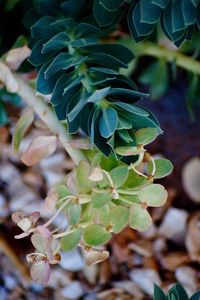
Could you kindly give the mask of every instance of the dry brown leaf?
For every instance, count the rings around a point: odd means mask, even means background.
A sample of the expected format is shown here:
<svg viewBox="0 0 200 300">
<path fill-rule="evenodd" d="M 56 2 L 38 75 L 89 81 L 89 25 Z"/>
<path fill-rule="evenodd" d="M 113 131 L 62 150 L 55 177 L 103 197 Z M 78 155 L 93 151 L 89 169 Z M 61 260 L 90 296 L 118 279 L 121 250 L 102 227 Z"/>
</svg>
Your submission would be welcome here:
<svg viewBox="0 0 200 300">
<path fill-rule="evenodd" d="M 8 92 L 15 93 L 18 91 L 19 87 L 19 86 L 17 82 L 12 74 L 10 70 L 6 65 L 1 62 L 0 63 L 0 83 L 2 83 L 6 88 Z"/>
<path fill-rule="evenodd" d="M 200 203 L 200 159 L 197 157 L 190 159 L 185 165 L 182 172 L 182 176 L 183 186 L 186 192 L 192 201 L 199 203 Z"/>
<path fill-rule="evenodd" d="M 9 51 L 6 57 L 6 63 L 9 67 L 9 68 L 13 70 L 17 70 L 25 59 L 28 58 L 31 52 L 30 47 L 29 49 L 27 45 L 24 45 L 23 47 L 12 49 Z"/>
<path fill-rule="evenodd" d="M 129 244 L 128 248 L 134 251 L 140 255 L 146 257 L 151 257 L 152 255 L 152 243 L 144 240 L 140 240 L 140 241 L 133 243 Z"/>
<path fill-rule="evenodd" d="M 182 266 L 182 265 L 190 262 L 190 259 L 188 255 L 184 252 L 171 252 L 171 253 L 163 255 L 160 261 L 160 262 L 165 269 L 171 271 L 175 271 L 178 267 Z"/>
<path fill-rule="evenodd" d="M 195 261 L 200 262 L 200 212 L 199 212 L 193 216 L 189 222 L 188 227 L 186 239 L 186 247 L 190 256 L 191 260 Z"/>
<path fill-rule="evenodd" d="M 191 267 L 187 266 L 183 266 L 178 268 L 177 269 L 175 273 L 176 278 L 179 283 L 183 285 L 190 297 L 191 296 L 198 290 L 198 279 L 197 272 Z"/>
<path fill-rule="evenodd" d="M 21 158 L 22 161 L 25 165 L 30 166 L 31 166 L 37 163 L 44 158 L 49 156 L 53 154 L 55 152 L 56 148 L 57 140 L 56 136 L 40 136 L 33 140 L 24 153 Z"/>
<path fill-rule="evenodd" d="M 179 209 L 172 207 L 167 212 L 159 229 L 159 234 L 164 237 L 170 239 L 171 239 L 178 243 L 182 242 L 184 239 L 186 231 L 186 224 L 188 216 L 188 214 L 185 210 Z"/>
<path fill-rule="evenodd" d="M 108 251 L 94 250 L 92 249 L 86 253 L 86 262 L 87 266 L 91 266 L 98 263 L 105 261 L 109 257 L 109 253 Z"/>
<path fill-rule="evenodd" d="M 154 285 L 155 283 L 160 286 L 161 284 L 161 280 L 159 275 L 157 271 L 150 268 L 145 268 L 141 269 L 137 268 L 139 269 L 133 269 L 130 273 L 130 278 L 145 292 L 149 295 L 153 295 L 154 287 Z"/>
</svg>

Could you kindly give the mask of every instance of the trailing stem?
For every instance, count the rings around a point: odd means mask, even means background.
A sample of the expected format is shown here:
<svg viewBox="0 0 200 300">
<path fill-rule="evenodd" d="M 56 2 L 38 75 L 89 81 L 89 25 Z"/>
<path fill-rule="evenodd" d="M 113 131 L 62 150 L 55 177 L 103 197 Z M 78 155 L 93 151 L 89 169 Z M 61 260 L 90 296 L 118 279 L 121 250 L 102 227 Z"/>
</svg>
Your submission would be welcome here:
<svg viewBox="0 0 200 300">
<path fill-rule="evenodd" d="M 75 149 L 69 146 L 69 142 L 72 140 L 71 135 L 68 134 L 65 127 L 57 118 L 55 114 L 51 108 L 44 101 L 41 96 L 36 96 L 34 90 L 23 80 L 18 76 L 20 75 L 15 74 L 15 78 L 19 85 L 19 88 L 17 92 L 21 97 L 28 105 L 32 107 L 35 112 L 40 118 L 55 135 L 56 135 L 66 151 L 72 159 L 77 166 L 81 160 L 86 160 L 86 158 L 82 151 L 78 149 Z"/>
</svg>

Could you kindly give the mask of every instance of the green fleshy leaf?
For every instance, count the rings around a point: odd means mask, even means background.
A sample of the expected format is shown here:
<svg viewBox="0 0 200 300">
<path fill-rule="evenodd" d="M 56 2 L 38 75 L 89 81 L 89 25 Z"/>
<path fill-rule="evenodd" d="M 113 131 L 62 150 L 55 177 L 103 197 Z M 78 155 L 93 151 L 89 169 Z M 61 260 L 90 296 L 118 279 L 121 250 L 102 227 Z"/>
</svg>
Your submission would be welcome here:
<svg viewBox="0 0 200 300">
<path fill-rule="evenodd" d="M 77 185 L 80 193 L 87 193 L 91 191 L 94 187 L 96 184 L 96 183 L 90 180 L 89 177 L 91 173 L 91 167 L 88 161 L 82 161 L 79 164 L 78 168 L 77 166 L 77 176 L 76 181 L 77 179 Z"/>
<path fill-rule="evenodd" d="M 106 87 L 106 88 L 98 90 L 95 91 L 87 100 L 88 103 L 95 103 L 103 99 L 108 95 L 110 88 L 111 87 Z"/>
<path fill-rule="evenodd" d="M 111 234 L 102 226 L 98 224 L 94 224 L 88 226 L 84 229 L 83 236 L 84 241 L 89 245 L 93 246 L 97 246 L 102 245 L 108 242 L 111 237 Z"/>
<path fill-rule="evenodd" d="M 114 11 L 109 11 L 104 8 L 99 2 L 99 0 L 95 0 L 93 6 L 93 13 L 96 20 L 99 26 L 107 26 L 111 25 L 114 21 L 117 15 L 118 15 L 118 11 L 117 10 L 113 12 Z"/>
<path fill-rule="evenodd" d="M 158 21 L 160 16 L 162 12 L 162 8 L 158 6 L 153 4 L 151 1 L 141 0 L 140 0 L 141 18 L 141 22 L 143 23 L 154 24 Z"/>
<path fill-rule="evenodd" d="M 115 168 L 110 171 L 110 175 L 113 181 L 115 187 L 118 188 L 122 186 L 126 180 L 128 176 L 128 167 L 124 166 L 120 166 Z"/>
<path fill-rule="evenodd" d="M 171 162 L 167 159 L 162 158 L 160 159 L 156 159 L 155 162 L 155 171 L 156 169 L 154 176 L 157 179 L 162 178 L 170 174 L 173 170 L 173 166 Z M 150 160 L 147 165 L 147 168 L 148 174 L 152 174 L 153 166 L 153 164 Z"/>
<path fill-rule="evenodd" d="M 70 205 L 68 209 L 67 210 L 67 219 L 70 225 L 74 226 L 75 225 L 79 222 L 81 215 L 81 210 L 82 212 L 81 205 L 75 203 L 75 204 Z"/>
<path fill-rule="evenodd" d="M 123 146 L 115 148 L 116 153 L 123 156 L 126 156 L 139 155 L 139 154 L 144 152 L 144 149 L 142 148 L 136 147 Z"/>
<path fill-rule="evenodd" d="M 120 6 L 123 2 L 123 0 L 100 0 L 99 4 L 100 3 L 107 11 L 117 11 L 115 10 L 119 9 Z"/>
<path fill-rule="evenodd" d="M 166 300 L 166 297 L 164 293 L 160 287 L 155 284 L 154 285 L 154 300 Z"/>
<path fill-rule="evenodd" d="M 42 53 L 46 53 L 57 50 L 60 50 L 64 48 L 68 45 L 69 39 L 68 35 L 64 32 L 60 32 L 49 40 L 49 41 L 44 44 L 42 49 Z"/>
<path fill-rule="evenodd" d="M 91 197 L 92 205 L 95 208 L 100 208 L 102 207 L 110 201 L 112 200 L 112 193 L 105 190 L 98 190 L 100 191 L 95 190 L 92 194 L 92 199 Z"/>
<path fill-rule="evenodd" d="M 152 219 L 150 215 L 147 210 L 137 203 L 135 203 L 131 205 L 129 216 L 129 223 L 130 227 L 139 231 L 145 231 L 149 228 L 152 223 Z"/>
<path fill-rule="evenodd" d="M 119 130 L 126 129 L 130 129 L 132 128 L 132 124 L 131 121 L 127 120 L 129 119 L 124 118 L 121 116 L 119 116 L 118 120 L 118 124 L 117 129 Z"/>
<path fill-rule="evenodd" d="M 125 110 L 134 114 L 144 116 L 148 116 L 149 114 L 148 112 L 141 108 L 135 105 L 131 105 L 127 103 L 119 102 L 114 102 L 113 104 Z M 131 92 L 137 93 L 139 92 L 133 91 Z M 113 89 L 112 90 L 113 92 Z"/>
<path fill-rule="evenodd" d="M 61 248 L 65 251 L 70 251 L 77 247 L 78 243 L 79 244 L 82 234 L 82 230 L 81 228 L 77 228 L 65 236 L 61 238 L 60 244 L 61 242 Z"/>
<path fill-rule="evenodd" d="M 118 119 L 117 112 L 113 109 L 109 107 L 104 109 L 103 108 L 103 113 L 99 123 L 99 130 L 102 137 L 108 138 L 113 134 L 117 127 Z"/>
<path fill-rule="evenodd" d="M 149 206 L 153 207 L 157 207 L 161 206 L 165 204 L 167 200 L 168 194 L 166 190 L 162 185 L 158 184 L 151 184 L 144 187 L 139 191 L 138 196 L 141 202 L 145 203 Z"/>
<path fill-rule="evenodd" d="M 67 187 L 63 184 L 58 184 L 55 188 L 56 193 L 58 194 L 58 198 L 61 199 L 66 197 L 70 195 L 70 193 Z"/>
<path fill-rule="evenodd" d="M 98 209 L 98 216 L 102 225 L 104 226 L 108 226 L 110 222 L 110 210 L 109 205 L 104 205 L 104 206 Z"/>
<path fill-rule="evenodd" d="M 138 145 L 144 145 L 144 146 L 150 143 L 154 140 L 155 140 L 158 135 L 159 134 L 157 129 L 155 128 L 144 128 L 140 129 L 135 132 L 136 140 Z"/>
<path fill-rule="evenodd" d="M 128 224 L 129 212 L 128 208 L 122 206 L 116 205 L 110 211 L 110 224 L 114 233 L 118 233 L 122 231 Z"/>
</svg>

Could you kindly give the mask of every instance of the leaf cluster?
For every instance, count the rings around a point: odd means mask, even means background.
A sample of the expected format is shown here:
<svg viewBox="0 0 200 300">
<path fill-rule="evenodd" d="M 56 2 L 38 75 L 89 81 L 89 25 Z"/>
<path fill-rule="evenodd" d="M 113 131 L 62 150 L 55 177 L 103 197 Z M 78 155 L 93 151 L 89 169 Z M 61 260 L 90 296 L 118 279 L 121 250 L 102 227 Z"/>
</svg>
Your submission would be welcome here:
<svg viewBox="0 0 200 300">
<path fill-rule="evenodd" d="M 129 49 L 121 45 L 113 43 L 101 43 L 101 40 L 106 38 L 110 35 L 106 31 L 102 31 L 95 22 L 91 15 L 87 17 L 78 14 L 79 20 L 74 16 L 75 2 L 69 1 L 64 1 L 59 8 L 59 17 L 53 13 L 51 17 L 48 4 L 48 15 L 45 15 L 45 8 L 40 6 L 37 10 L 43 16 L 36 21 L 34 20 L 31 29 L 31 34 L 32 38 L 31 42 L 33 46 L 30 61 L 37 69 L 38 73 L 37 84 L 37 90 L 44 94 L 51 94 L 51 102 L 59 120 L 66 121 L 68 126 L 69 133 L 75 133 L 80 129 L 90 138 L 92 147 L 95 144 L 104 154 L 109 155 L 112 151 L 117 158 L 122 158 L 117 153 L 115 149 L 118 147 L 128 147 L 137 146 L 137 141 L 135 136 L 135 132 L 140 129 L 148 127 L 155 128 L 158 135 L 162 132 L 158 122 L 153 114 L 144 108 L 136 104 L 136 101 L 147 95 L 138 91 L 133 81 L 119 72 L 120 68 L 127 68 L 129 63 L 133 59 L 133 55 Z M 82 1 L 80 6 L 84 12 L 84 5 L 81 6 Z M 38 1 L 41 5 L 46 3 Z"/>
<path fill-rule="evenodd" d="M 156 285 L 155 284 L 154 291 L 154 300 L 198 300 L 200 297 L 200 291 L 196 292 L 194 295 L 189 298 L 187 294 L 187 293 L 182 285 L 178 283 L 173 287 L 171 288 L 167 294 L 166 296 L 164 292 L 163 292 L 161 288 Z"/>
<path fill-rule="evenodd" d="M 137 1 L 115 0 L 95 0 L 93 8 L 94 14 L 97 21 L 100 26 L 107 26 L 113 23 L 118 19 L 118 15 L 123 13 L 122 6 L 127 2 L 131 2 L 128 15 L 128 19 L 129 29 L 135 41 L 141 41 L 148 37 L 150 37 L 158 24 L 160 25 L 164 33 L 174 44 L 178 46 L 187 39 L 191 39 L 193 33 L 197 26 L 200 30 L 200 4 L 199 0 L 185 0 L 181 1 L 175 0 L 148 0 L 150 1 L 142 0 Z"/>
<path fill-rule="evenodd" d="M 154 184 L 151 176 L 152 172 L 152 166 L 150 161 L 146 163 L 147 172 L 149 176 L 143 177 L 137 174 L 135 170 L 130 168 L 116 160 L 107 159 L 99 153 L 93 157 L 92 164 L 85 161 L 81 161 L 77 169 L 67 176 L 66 180 L 67 184 L 59 184 L 55 187 L 55 191 L 58 195 L 57 208 L 64 203 L 66 198 L 72 197 L 64 209 L 69 225 L 69 233 L 66 233 L 61 239 L 61 248 L 66 251 L 71 250 L 79 244 L 81 240 L 88 246 L 94 247 L 102 245 L 109 241 L 113 233 L 119 233 L 128 225 L 132 228 L 142 231 L 146 230 L 152 223 L 151 217 L 147 209 L 149 207 L 155 207 L 163 205 L 167 199 L 167 191 L 159 184 Z M 170 162 L 164 158 L 156 161 L 156 171 L 153 178 L 161 178 L 172 172 L 172 166 Z"/>
</svg>

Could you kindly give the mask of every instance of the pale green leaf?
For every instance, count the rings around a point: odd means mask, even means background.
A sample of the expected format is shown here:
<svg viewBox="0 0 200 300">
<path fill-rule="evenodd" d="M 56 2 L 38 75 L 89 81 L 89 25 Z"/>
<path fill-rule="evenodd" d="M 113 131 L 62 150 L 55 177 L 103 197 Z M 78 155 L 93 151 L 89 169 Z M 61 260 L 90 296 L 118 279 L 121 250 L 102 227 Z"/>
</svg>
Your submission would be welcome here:
<svg viewBox="0 0 200 300">
<path fill-rule="evenodd" d="M 152 142 L 158 135 L 158 130 L 156 128 L 152 128 L 148 127 L 150 128 L 144 128 L 137 130 L 135 134 L 137 143 L 139 145 L 146 145 Z"/>
<path fill-rule="evenodd" d="M 154 176 L 156 179 L 165 177 L 166 176 L 170 174 L 173 170 L 173 166 L 171 162 L 167 159 L 163 158 L 159 159 L 156 159 L 155 162 L 155 172 Z M 153 169 L 153 164 L 150 160 L 147 165 L 147 168 L 148 174 L 151 174 Z"/>
<path fill-rule="evenodd" d="M 126 146 L 123 146 L 115 148 L 116 153 L 123 156 L 127 156 L 138 155 L 143 152 L 144 152 L 144 149 L 139 147 L 136 147 L 132 146 L 134 147 Z"/>
<path fill-rule="evenodd" d="M 67 211 L 67 219 L 70 225 L 75 225 L 79 222 L 81 215 L 81 205 L 75 203 L 70 206 L 69 207 Z"/>
<path fill-rule="evenodd" d="M 94 224 L 87 226 L 84 230 L 83 234 L 83 238 L 85 242 L 89 245 L 93 246 L 97 246 L 102 245 L 109 241 L 110 237 L 111 239 L 111 234 L 102 226 L 98 224 Z"/>
<path fill-rule="evenodd" d="M 115 187 L 117 188 L 123 185 L 126 180 L 128 176 L 128 167 L 124 166 L 121 166 L 117 167 L 111 170 L 110 173 L 112 179 Z"/>
<path fill-rule="evenodd" d="M 100 208 L 102 207 L 110 201 L 112 200 L 112 193 L 105 190 L 95 190 L 92 194 L 92 199 L 91 197 L 92 204 L 94 208 Z"/>
<path fill-rule="evenodd" d="M 139 191 L 138 196 L 141 202 L 145 203 L 149 206 L 153 207 L 157 207 L 161 206 L 165 204 L 167 200 L 168 194 L 166 190 L 162 185 L 158 184 L 152 184 L 144 187 Z"/>
<path fill-rule="evenodd" d="M 76 178 L 78 189 L 80 193 L 86 193 L 90 192 L 95 185 L 96 183 L 93 181 L 89 179 L 89 177 L 91 173 L 91 167 L 89 163 L 90 162 L 85 161 L 81 161 L 78 166 L 76 174 L 77 174 Z"/>
<path fill-rule="evenodd" d="M 65 251 L 70 251 L 74 249 L 79 244 L 81 237 L 82 233 L 82 229 L 81 228 L 77 228 L 75 229 L 71 232 L 65 236 L 61 238 L 61 248 Z"/>
<path fill-rule="evenodd" d="M 127 208 L 122 206 L 116 205 L 110 211 L 110 224 L 114 233 L 118 233 L 120 232 L 128 225 L 129 211 Z"/>
<path fill-rule="evenodd" d="M 131 228 L 141 231 L 145 231 L 149 228 L 152 223 L 152 219 L 148 211 L 139 204 L 137 203 L 133 203 L 130 209 L 129 218 L 129 224 Z"/>
</svg>

